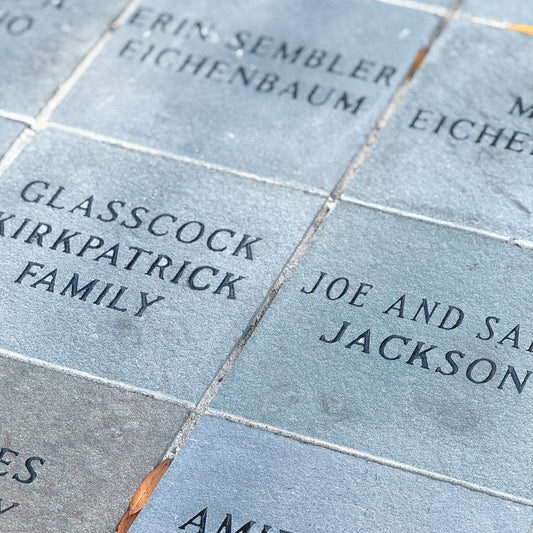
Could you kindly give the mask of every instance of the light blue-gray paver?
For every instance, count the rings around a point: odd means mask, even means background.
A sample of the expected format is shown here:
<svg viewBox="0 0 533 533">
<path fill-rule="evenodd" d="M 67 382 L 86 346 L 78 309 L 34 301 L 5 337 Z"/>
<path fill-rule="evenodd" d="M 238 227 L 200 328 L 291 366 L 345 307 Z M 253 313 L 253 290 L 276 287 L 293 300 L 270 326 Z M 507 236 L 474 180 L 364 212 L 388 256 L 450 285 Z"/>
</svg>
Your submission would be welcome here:
<svg viewBox="0 0 533 533">
<path fill-rule="evenodd" d="M 0 157 L 2 157 L 6 151 L 16 138 L 23 130 L 26 125 L 6 119 L 0 118 Z"/>
<path fill-rule="evenodd" d="M 0 239 L 1 348 L 192 401 L 198 400 L 238 341 L 324 202 L 324 198 L 204 168 L 140 153 L 47 129 L 38 135 L 0 179 L 1 234 Z M 31 236 L 39 224 L 42 241 Z M 70 240 L 56 240 L 77 232 Z M 95 280 L 87 294 L 82 289 Z M 143 310 L 143 302 L 156 302 Z"/>
<path fill-rule="evenodd" d="M 533 25 L 533 5 L 530 1 L 518 0 L 506 0 L 502 2 L 501 0 L 464 0 L 461 5 L 461 11 L 473 15 L 486 17 L 492 19 L 504 21 L 509 23 Z"/>
<path fill-rule="evenodd" d="M 417 0 L 419 4 L 425 4 L 440 7 L 451 7 L 453 0 Z"/>
<path fill-rule="evenodd" d="M 132 496 L 148 472 L 161 461 L 179 428 L 187 418 L 188 410 L 181 405 L 151 398 L 17 360 L 4 356 L 0 351 L 0 400 L 2 407 L 2 422 L 0 434 L 0 530 L 4 533 L 49 533 L 66 532 L 89 533 L 114 531 Z M 56 328 L 59 343 L 61 332 Z"/>
<path fill-rule="evenodd" d="M 327 533 L 334 531 L 376 533 L 434 533 L 439 532 L 528 533 L 533 517 L 533 509 L 528 507 L 415 474 L 402 471 L 343 454 L 216 418 L 204 417 L 193 432 L 131 528 L 131 533 L 198 533 L 233 532 L 250 521 L 255 522 L 246 532 Z M 205 528 L 199 527 L 202 515 L 205 519 Z M 190 519 L 207 508 L 195 521 Z M 231 513 L 231 530 L 226 520 Z M 227 528 L 220 529 L 225 519 Z"/>
<path fill-rule="evenodd" d="M 533 185 L 530 178 L 533 168 L 533 89 L 529 58 L 533 37 L 513 31 L 497 29 L 464 21 L 454 21 L 443 33 L 416 74 L 411 86 L 347 189 L 346 196 L 485 230 L 520 239 L 533 240 Z"/>
<path fill-rule="evenodd" d="M 80 0 L 4 0 L 0 5 L 0 70 L 2 74 L 0 81 L 0 108 L 30 115 L 34 115 L 43 107 L 113 21 L 127 4 L 128 0 L 94 0 L 87 2 Z"/>
<path fill-rule="evenodd" d="M 243 0 L 199 0 L 192 2 L 169 0 L 147 0 L 118 31 L 52 117 L 57 122 L 265 176 L 298 183 L 330 191 L 339 180 L 368 135 L 439 21 L 437 15 L 368 0 L 322 2 L 305 0 L 287 2 L 276 0 L 253 3 Z M 200 36 L 197 25 L 201 23 L 204 33 Z"/>
<path fill-rule="evenodd" d="M 533 280 L 532 251 L 455 230 L 343 203 L 332 212 L 251 337 L 211 405 L 216 409 L 327 441 L 526 498 L 533 499 L 532 458 L 529 451 L 533 436 L 530 414 L 533 405 L 532 354 L 533 331 L 531 298 L 527 289 Z M 322 271 L 327 274 L 315 291 L 311 292 Z M 340 340 L 333 342 L 344 324 L 348 324 Z M 453 328 L 463 311 L 462 323 Z M 426 324 L 425 299 L 429 318 Z"/>
</svg>

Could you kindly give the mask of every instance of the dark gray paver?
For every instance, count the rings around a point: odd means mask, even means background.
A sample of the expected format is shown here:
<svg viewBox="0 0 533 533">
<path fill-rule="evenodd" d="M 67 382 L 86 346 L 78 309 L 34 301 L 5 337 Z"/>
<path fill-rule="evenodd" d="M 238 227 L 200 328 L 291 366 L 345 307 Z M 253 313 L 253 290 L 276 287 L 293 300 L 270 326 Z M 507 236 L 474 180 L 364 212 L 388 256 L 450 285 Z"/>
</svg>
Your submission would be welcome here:
<svg viewBox="0 0 533 533">
<path fill-rule="evenodd" d="M 23 362 L 0 356 L 0 399 L 3 414 L 0 432 L 0 529 L 3 533 L 114 532 L 133 494 L 145 476 L 162 458 L 187 415 L 187 409 L 177 404 L 157 400 Z M 59 344 L 61 334 L 56 328 Z"/>
</svg>

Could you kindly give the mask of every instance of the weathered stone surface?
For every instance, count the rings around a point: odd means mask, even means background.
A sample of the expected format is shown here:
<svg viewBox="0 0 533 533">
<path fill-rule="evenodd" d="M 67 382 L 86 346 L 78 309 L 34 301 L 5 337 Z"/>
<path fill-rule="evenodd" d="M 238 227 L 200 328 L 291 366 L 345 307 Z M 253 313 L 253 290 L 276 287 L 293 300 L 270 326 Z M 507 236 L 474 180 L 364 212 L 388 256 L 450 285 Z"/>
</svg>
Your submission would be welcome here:
<svg viewBox="0 0 533 533">
<path fill-rule="evenodd" d="M 529 414 L 533 405 L 532 358 L 533 328 L 529 293 L 523 289 L 532 283 L 532 252 L 467 233 L 342 203 L 331 214 L 243 350 L 232 372 L 211 405 L 218 409 L 494 489 L 533 499 L 532 460 L 528 451 L 533 435 Z"/>
<path fill-rule="evenodd" d="M 4 154 L 5 152 L 16 138 L 23 130 L 25 126 L 23 124 L 6 119 L 0 118 L 0 159 Z"/>
<path fill-rule="evenodd" d="M 466 13 L 498 20 L 502 20 L 507 22 L 519 24 L 533 24 L 533 3 L 521 0 L 507 0 L 504 2 L 497 0 L 465 0 L 461 5 L 461 10 Z"/>
<path fill-rule="evenodd" d="M 173 0 L 146 0 L 116 34 L 54 115 L 54 120 L 100 133 L 258 174 L 329 190 L 336 184 L 365 140 L 439 20 L 435 15 L 369 0 L 336 1 L 299 0 L 290 2 L 271 0 L 262 2 L 197 0 L 193 3 Z"/>
<path fill-rule="evenodd" d="M 148 155 L 57 132 L 47 131 L 38 134 L 0 180 L 0 248 L 0 289 L 4 303 L 0 308 L 0 347 L 48 361 L 192 401 L 197 401 L 246 329 L 324 201 L 323 198 L 158 157 Z"/>
<path fill-rule="evenodd" d="M 3 413 L 0 434 L 0 530 L 4 533 L 113 532 L 126 508 L 131 497 L 145 476 L 162 458 L 187 415 L 187 410 L 180 405 L 157 400 L 16 360 L 0 355 L 0 399 Z"/>
<path fill-rule="evenodd" d="M 526 240 L 533 240 L 533 186 L 530 178 L 533 168 L 533 89 L 530 79 L 533 71 L 529 59 L 533 36 L 455 20 L 444 32 L 417 73 L 409 90 L 346 191 L 347 196 L 385 205 Z"/>
<path fill-rule="evenodd" d="M 312 531 L 318 533 L 340 532 L 419 533 L 481 531 L 485 533 L 528 533 L 533 516 L 533 509 L 459 487 L 338 453 L 211 417 L 204 417 L 180 452 L 131 529 L 132 533 L 159 532 L 212 533 L 223 531 L 233 532 L 249 523 L 247 533 L 306 533 Z M 199 525 L 205 516 L 205 528 Z"/>
<path fill-rule="evenodd" d="M 0 51 L 2 75 L 0 81 L 0 107 L 9 110 L 31 115 L 35 115 L 53 95 L 60 85 L 74 69 L 94 44 L 127 4 L 127 0 L 93 0 L 89 3 L 82 0 L 6 0 L 0 4 Z"/>
</svg>

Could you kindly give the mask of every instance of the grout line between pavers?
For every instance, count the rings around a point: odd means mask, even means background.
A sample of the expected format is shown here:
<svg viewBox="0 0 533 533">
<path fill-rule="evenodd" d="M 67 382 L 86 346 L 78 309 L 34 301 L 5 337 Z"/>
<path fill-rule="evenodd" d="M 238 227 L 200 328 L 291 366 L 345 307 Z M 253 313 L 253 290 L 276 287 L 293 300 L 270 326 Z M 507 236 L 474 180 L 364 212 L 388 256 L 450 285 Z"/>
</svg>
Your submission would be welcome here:
<svg viewBox="0 0 533 533">
<path fill-rule="evenodd" d="M 362 200 L 352 197 L 342 197 L 341 202 L 352 204 L 360 206 L 381 212 L 415 220 L 432 225 L 436 225 L 476 235 L 485 238 L 531 250 L 533 250 L 533 241 L 514 238 L 474 227 L 431 217 L 426 215 L 411 212 L 400 209 Z"/>
<path fill-rule="evenodd" d="M 405 80 L 392 97 L 391 101 L 377 122 L 363 147 L 353 159 L 332 193 L 327 199 L 280 275 L 258 311 L 231 354 L 226 360 L 183 426 L 179 431 L 164 457 L 173 460 L 181 446 L 185 443 L 195 426 L 208 409 L 210 403 L 218 391 L 222 383 L 233 367 L 244 347 L 290 274 L 308 247 L 317 231 L 328 215 L 340 201 L 339 196 L 344 188 L 353 176 L 357 168 L 370 148 L 384 124 L 392 114 L 400 99 L 396 97 L 403 88 L 404 91 L 412 76 L 407 75 Z M 426 47 L 429 50 L 446 25 L 451 19 L 462 0 L 455 0 L 445 16 L 437 26 Z"/>
<path fill-rule="evenodd" d="M 454 14 L 454 20 L 466 20 L 476 24 L 488 26 L 503 29 L 508 29 L 509 23 L 488 18 L 474 15 L 459 11 Z"/>
<path fill-rule="evenodd" d="M 96 133 L 80 128 L 65 125 L 53 122 L 49 122 L 45 127 L 81 136 L 93 140 L 149 155 L 160 157 L 193 165 L 208 169 L 227 173 L 241 177 L 293 190 L 320 197 L 327 198 L 328 194 L 326 191 L 316 188 L 281 181 L 274 178 L 266 177 L 253 173 L 236 169 L 215 163 L 211 163 L 171 152 Z"/>
<path fill-rule="evenodd" d="M 13 112 L 2 109 L 0 109 L 0 117 L 1 117 L 15 121 L 24 123 L 31 126 L 34 122 L 34 118 L 32 116 L 23 114 L 17 112 Z"/>
<path fill-rule="evenodd" d="M 421 49 L 418 56 L 415 60 L 411 69 L 402 83 L 396 91 L 368 137 L 363 147 L 356 155 L 335 188 L 332 194 L 333 198 L 338 201 L 345 189 L 352 180 L 357 170 L 361 165 L 375 143 L 377 137 L 396 110 L 400 101 L 405 94 L 411 82 L 413 76 L 427 54 L 444 29 L 452 19 L 462 0 L 455 0 L 444 16 L 443 16 L 430 37 L 426 46 Z"/>
<path fill-rule="evenodd" d="M 190 409 L 194 408 L 195 404 L 189 401 L 180 399 L 176 397 L 155 391 L 138 387 L 114 380 L 94 375 L 86 372 L 55 364 L 18 353 L 10 350 L 0 349 L 0 357 L 11 359 L 30 364 L 30 365 L 54 371 L 68 376 L 80 378 L 116 389 L 138 394 L 154 399 L 184 406 Z"/>
<path fill-rule="evenodd" d="M 59 87 L 55 93 L 45 106 L 41 110 L 36 117 L 33 128 L 36 130 L 43 129 L 48 121 L 51 115 L 98 56 L 117 28 L 124 23 L 141 2 L 143 0 L 131 0 L 122 12 L 115 19 L 100 37 L 94 45 L 63 83 Z"/>
<path fill-rule="evenodd" d="M 409 74 L 395 93 L 371 132 L 367 138 L 363 146 L 353 159 L 333 191 L 332 196 L 335 201 L 339 201 L 345 189 L 354 177 L 357 170 L 366 158 L 375 143 L 378 136 L 390 118 L 394 113 L 400 101 L 406 92 L 411 80 Z"/>
<path fill-rule="evenodd" d="M 449 10 L 445 7 L 431 5 L 427 4 L 423 1 L 409 0 L 374 0 L 381 3 L 417 10 L 440 16 L 446 16 Z M 454 10 L 452 19 L 456 20 L 460 19 L 469 21 L 473 23 L 502 29 L 508 29 L 511 23 L 465 12 L 456 9 Z"/>
<path fill-rule="evenodd" d="M 449 8 L 427 4 L 423 2 L 412 0 L 375 0 L 381 3 L 403 7 L 438 15 L 440 16 L 444 16 L 449 12 Z"/>
<path fill-rule="evenodd" d="M 47 127 L 88 138 L 96 141 L 121 147 L 132 151 L 185 163 L 216 171 L 225 172 L 240 177 L 257 181 L 279 187 L 327 199 L 358 205 L 382 212 L 420 221 L 478 235 L 482 237 L 533 250 L 533 241 L 515 238 L 466 225 L 462 225 L 454 222 L 363 200 L 350 196 L 343 196 L 343 192 L 372 148 L 379 134 L 386 123 L 394 113 L 399 102 L 408 88 L 410 81 L 406 79 L 402 84 L 379 120 L 377 125 L 369 135 L 363 147 L 356 156 L 329 197 L 324 190 L 306 187 L 273 179 L 223 166 L 198 160 L 192 158 L 99 134 L 83 129 L 50 122 Z"/>
<path fill-rule="evenodd" d="M 336 202 L 329 196 L 307 231 L 302 240 L 292 255 L 261 306 L 230 355 L 225 361 L 198 403 L 186 422 L 181 428 L 166 453 L 164 457 L 173 460 L 179 449 L 185 442 L 199 420 L 205 413 L 210 403 L 218 391 L 223 381 L 228 375 L 243 349 L 288 277 L 309 245 L 319 227 L 330 211 L 335 208 Z"/>
<path fill-rule="evenodd" d="M 23 130 L 0 159 L 0 176 L 6 171 L 29 143 L 36 133 L 29 125 L 28 127 Z"/>
<path fill-rule="evenodd" d="M 362 459 L 375 463 L 436 480 L 458 486 L 494 497 L 530 507 L 533 507 L 533 500 L 488 488 L 480 485 L 409 465 L 404 463 L 374 455 L 345 446 L 332 443 L 263 423 L 248 419 L 228 413 L 208 408 L 205 414 L 256 429 L 288 438 L 306 444 L 315 446 Z"/>
</svg>

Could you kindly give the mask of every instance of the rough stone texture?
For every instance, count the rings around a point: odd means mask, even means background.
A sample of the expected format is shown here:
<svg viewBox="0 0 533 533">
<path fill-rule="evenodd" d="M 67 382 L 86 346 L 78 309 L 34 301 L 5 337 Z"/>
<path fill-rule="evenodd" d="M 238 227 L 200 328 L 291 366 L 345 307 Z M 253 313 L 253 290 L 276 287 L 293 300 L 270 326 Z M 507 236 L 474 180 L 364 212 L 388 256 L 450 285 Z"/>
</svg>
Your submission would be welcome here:
<svg viewBox="0 0 533 533">
<path fill-rule="evenodd" d="M 0 533 L 112 533 L 142 479 L 161 459 L 190 412 L 242 336 L 327 197 L 301 188 L 333 190 L 441 20 L 427 11 L 444 12 L 453 0 L 421 0 L 418 10 L 371 0 L 260 0 L 145 0 L 109 41 L 54 114 L 53 120 L 87 132 L 42 123 L 0 181 L 0 400 L 4 413 L 0 439 Z M 533 518 L 532 391 L 531 250 L 341 201 L 333 210 L 253 335 L 211 407 L 529 500 L 529 507 L 460 487 L 299 441 L 204 415 L 133 529 L 138 532 L 232 533 L 389 532 L 528 532 Z M 533 37 L 454 20 L 438 39 L 347 192 L 350 197 L 532 241 L 533 92 L 530 51 Z M 129 0 L 0 0 L 0 114 L 27 122 L 42 109 L 127 4 Z M 533 23 L 530 3 L 463 0 L 462 12 L 517 23 Z M 0 117 L 0 158 L 26 126 Z M 188 401 L 170 398 L 72 375 L 70 368 Z M 286 187 L 213 169 L 216 164 L 298 185 Z M 206 531 L 192 516 L 208 508 Z M 158 150 L 136 150 L 135 143 L 177 154 L 164 158 Z M 61 365 L 55 369 L 19 354 Z M 176 160 L 189 158 L 204 162 L 197 166 Z M 491 128 L 475 142 L 485 124 Z"/>
<path fill-rule="evenodd" d="M 2 447 L 0 465 L 0 530 L 4 533 L 113 532 L 126 509 L 131 497 L 145 476 L 162 458 L 187 415 L 187 410 L 179 405 L 153 399 L 1 356 L 0 361 L 0 398 L 3 414 L 0 441 Z M 36 477 L 31 481 L 31 471 L 25 465 L 27 460 Z M 14 502 L 20 504 L 10 509 Z"/>
<path fill-rule="evenodd" d="M 57 132 L 46 131 L 38 135 L 0 180 L 0 212 L 16 217 L 4 221 L 0 243 L 0 288 L 3 300 L 0 310 L 0 346 L 23 354 L 192 401 L 197 401 L 245 330 L 324 201 L 323 198 L 158 157 L 154 157 Z M 73 296 L 69 283 L 75 272 L 79 275 L 77 291 L 93 280 L 98 280 L 90 293 Z M 43 237 L 41 246 L 31 235 L 39 221 L 52 227 L 50 233 Z M 68 254 L 64 244 L 53 245 L 64 232 L 80 232 L 69 241 Z M 164 296 L 140 315 L 143 291 L 148 301 Z M 31 272 L 15 283 L 30 261 L 44 266 L 30 266 Z M 165 271 L 153 266 L 155 261 L 167 265 L 169 256 L 174 264 Z M 26 218 L 32 219 L 19 234 L 11 238 Z M 137 252 L 132 246 L 147 250 L 130 266 Z M 162 214 L 151 228 L 161 236 L 149 233 L 149 221 Z M 112 303 L 121 287 L 128 287 L 118 302 Z M 109 282 L 113 284 L 102 300 L 98 298 Z M 189 262 L 180 277 L 176 277 L 185 261 Z M 226 229 L 208 240 L 216 229 Z M 87 243 L 99 248 L 82 250 Z M 192 277 L 194 270 L 208 266 Z M 131 212 L 134 208 L 140 227 Z M 219 251 L 208 250 L 208 243 Z M 116 215 L 114 222 L 109 202 Z M 64 188 L 53 200 L 60 186 Z"/>
<path fill-rule="evenodd" d="M 0 118 L 0 157 L 2 157 L 6 151 L 20 133 L 21 133 L 25 126 L 23 124 L 12 121 L 6 119 Z"/>
<path fill-rule="evenodd" d="M 346 195 L 370 202 L 374 202 L 519 238 L 533 240 L 533 187 L 530 177 L 533 170 L 533 120 L 528 116 L 532 113 L 533 91 L 529 59 L 532 37 L 516 32 L 456 21 L 451 23 L 437 42 L 414 79 L 412 85 L 348 188 Z M 455 140 L 449 133 L 456 120 L 463 120 L 452 130 L 455 137 L 470 137 L 466 140 Z M 496 135 L 502 127 L 504 131 L 493 147 L 489 133 Z M 515 106 L 517 96 L 522 98 L 522 117 Z M 435 135 L 443 115 L 448 118 Z M 486 135 L 477 142 L 487 123 Z M 514 131 L 523 132 L 510 140 Z"/>
<path fill-rule="evenodd" d="M 500 0 L 465 0 L 461 5 L 461 11 L 474 15 L 482 16 L 497 20 L 501 20 L 512 23 L 529 24 L 533 24 L 533 3 L 521 0 L 506 0 L 503 2 Z"/>
<path fill-rule="evenodd" d="M 12 111 L 35 115 L 52 96 L 59 86 L 63 82 L 127 4 L 127 0 L 93 0 L 89 2 L 81 0 L 6 0 L 0 6 L 0 62 L 2 74 L 0 81 L 0 107 Z"/>
<path fill-rule="evenodd" d="M 199 0 L 192 2 L 169 0 L 144 1 L 140 10 L 121 28 L 53 116 L 56 121 L 254 173 L 331 190 L 338 181 L 361 146 L 439 20 L 436 15 L 368 0 L 320 2 L 315 0 L 249 2 L 245 0 Z M 189 23 L 174 36 L 184 18 L 190 21 L 202 21 L 206 30 L 203 41 Z M 303 66 L 315 48 L 326 52 L 321 64 L 313 68 Z M 196 62 L 206 60 L 194 76 L 191 64 L 179 72 L 190 53 Z M 397 69 L 388 87 L 384 76 L 375 83 L 385 65 Z M 260 83 L 268 72 L 280 77 L 271 90 L 267 81 Z M 161 13 L 166 13 L 169 21 L 164 34 L 161 24 L 153 24 Z M 322 106 L 310 104 L 306 99 L 317 83 L 313 102 L 327 101 Z M 255 76 L 246 86 L 240 74 L 233 76 L 241 64 L 248 80 Z M 358 79 L 347 76 L 362 61 Z M 341 100 L 345 92 L 350 105 L 346 111 Z M 365 98 L 354 116 L 355 101 Z M 305 47 L 292 63 L 293 55 L 299 47 Z M 212 70 L 215 60 L 222 60 L 216 70 Z M 236 41 L 235 32 L 240 32 L 241 44 Z M 273 58 L 284 41 L 286 47 Z"/>
<path fill-rule="evenodd" d="M 520 394 L 510 375 L 505 378 L 509 365 L 514 368 L 519 386 L 533 366 L 528 349 L 532 342 L 531 301 L 527 290 L 532 278 L 532 252 L 478 236 L 342 203 L 326 220 L 311 245 L 259 325 L 212 404 L 214 408 L 422 468 L 523 497 L 533 498 L 532 459 L 528 452 L 533 436 L 530 413 L 533 403 L 533 382 L 528 380 Z M 464 311 L 463 323 L 451 330 L 460 313 L 452 309 L 447 320 L 443 321 L 451 305 Z M 350 281 L 350 289 L 340 298 L 346 282 L 340 280 L 326 293 L 329 283 L 343 276 Z M 301 288 L 311 291 L 321 272 L 328 273 L 314 293 L 305 295 Z M 438 304 L 426 325 L 423 308 L 415 315 L 426 298 L 429 313 Z M 366 285 L 357 299 L 349 305 L 361 283 L 374 285 L 370 290 Z M 338 342 L 329 344 L 336 336 L 344 322 L 349 324 Z M 498 317 L 489 321 L 494 333 L 491 339 L 484 319 L 490 316 Z M 382 346 L 383 341 L 393 334 L 405 337 L 405 342 L 397 338 Z M 405 303 L 400 319 L 401 302 L 389 310 L 405 294 Z M 521 323 L 520 339 L 510 331 Z M 486 383 L 474 384 L 488 378 L 493 364 L 495 373 Z M 454 349 L 450 357 L 456 368 L 445 357 Z"/>
<path fill-rule="evenodd" d="M 207 508 L 205 533 L 215 533 L 230 512 L 232 520 L 232 533 L 252 519 L 255 523 L 248 532 L 259 533 L 265 524 L 272 526 L 271 532 L 314 533 L 344 532 L 415 533 L 482 531 L 486 533 L 527 533 L 533 517 L 533 509 L 459 487 L 338 453 L 214 418 L 204 417 L 178 455 L 130 531 L 134 533 L 173 533 L 203 509 Z M 189 525 L 182 530 L 188 533 L 200 531 L 199 526 Z"/>
</svg>

